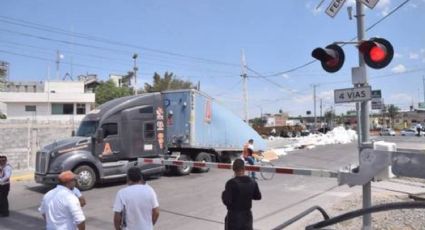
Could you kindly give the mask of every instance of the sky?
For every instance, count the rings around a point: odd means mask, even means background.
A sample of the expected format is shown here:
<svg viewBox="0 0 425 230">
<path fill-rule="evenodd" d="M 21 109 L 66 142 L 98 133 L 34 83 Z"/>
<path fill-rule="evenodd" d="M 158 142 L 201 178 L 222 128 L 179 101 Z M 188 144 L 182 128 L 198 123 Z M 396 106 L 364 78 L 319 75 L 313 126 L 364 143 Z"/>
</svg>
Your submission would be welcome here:
<svg viewBox="0 0 425 230">
<path fill-rule="evenodd" d="M 322 114 L 333 108 L 339 113 L 355 108 L 354 104 L 335 104 L 332 92 L 336 89 L 352 88 L 351 68 L 358 65 L 357 49 L 353 44 L 344 45 L 345 63 L 341 70 L 332 74 L 325 72 L 319 62 L 314 62 L 302 68 L 291 70 L 312 61 L 311 52 L 318 47 L 323 47 L 336 41 L 349 41 L 357 36 L 356 19 L 349 20 L 347 7 L 356 5 L 354 0 L 348 0 L 334 19 L 324 13 L 331 0 L 325 0 L 318 9 L 319 0 L 231 0 L 127 0 L 123 1 L 105 0 L 75 0 L 71 1 L 57 0 L 16 0 L 2 2 L 0 13 L 0 60 L 8 62 L 10 66 L 9 81 L 41 81 L 57 79 L 56 56 L 60 52 L 59 79 L 70 73 L 74 79 L 83 74 L 97 74 L 100 80 L 107 80 L 110 74 L 125 74 L 133 68 L 133 54 L 138 53 L 137 63 L 139 70 L 138 86 L 142 88 L 145 82 L 151 83 L 154 71 L 162 74 L 167 71 L 173 73 L 180 79 L 200 83 L 201 89 L 238 115 L 243 117 L 243 105 L 241 55 L 243 51 L 248 69 L 247 76 L 249 118 L 258 116 L 262 113 L 278 113 L 280 109 L 292 116 L 306 115 L 306 111 L 314 111 L 313 85 L 316 85 L 317 104 L 316 113 L 319 117 L 322 103 Z M 385 104 L 393 104 L 405 110 L 424 101 L 425 53 L 425 0 L 411 0 L 393 13 L 388 13 L 407 0 L 381 0 L 373 10 L 365 8 L 365 24 L 368 28 L 380 19 L 387 17 L 366 32 L 367 37 L 383 37 L 390 41 L 394 47 L 395 55 L 390 65 L 380 70 L 368 69 L 368 80 L 373 89 L 381 89 Z"/>
</svg>

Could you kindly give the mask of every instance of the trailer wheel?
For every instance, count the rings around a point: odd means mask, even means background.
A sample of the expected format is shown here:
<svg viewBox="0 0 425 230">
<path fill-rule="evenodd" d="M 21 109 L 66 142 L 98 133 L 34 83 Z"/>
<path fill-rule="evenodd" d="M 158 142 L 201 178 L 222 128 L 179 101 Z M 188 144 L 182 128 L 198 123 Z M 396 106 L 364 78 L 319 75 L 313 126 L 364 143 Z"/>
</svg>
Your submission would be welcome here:
<svg viewBox="0 0 425 230">
<path fill-rule="evenodd" d="M 78 174 L 79 179 L 76 182 L 76 186 L 82 191 L 89 190 L 93 188 L 96 183 L 96 175 L 94 171 L 91 167 L 86 165 L 84 165 L 77 167 L 74 171 L 74 172 L 77 176 Z"/>
<path fill-rule="evenodd" d="M 174 169 L 177 175 L 187 175 L 191 172 L 193 167 L 191 166 L 175 166 Z M 179 160 L 184 161 L 191 161 L 191 159 L 188 155 L 184 154 L 181 154 L 179 158 Z"/>
<path fill-rule="evenodd" d="M 195 161 L 202 162 L 212 162 L 212 159 L 210 154 L 203 152 L 199 152 L 201 153 L 198 153 L 195 159 Z M 193 168 L 194 172 L 203 173 L 205 173 L 209 171 L 209 168 Z"/>
</svg>

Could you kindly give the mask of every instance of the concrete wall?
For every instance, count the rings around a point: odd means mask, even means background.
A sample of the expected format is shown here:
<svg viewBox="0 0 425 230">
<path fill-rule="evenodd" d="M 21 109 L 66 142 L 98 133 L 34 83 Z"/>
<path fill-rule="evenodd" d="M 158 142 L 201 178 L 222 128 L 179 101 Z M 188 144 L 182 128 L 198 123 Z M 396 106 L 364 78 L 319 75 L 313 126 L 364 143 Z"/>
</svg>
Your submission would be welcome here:
<svg viewBox="0 0 425 230">
<path fill-rule="evenodd" d="M 73 102 L 74 106 L 74 115 L 67 115 L 61 114 L 59 115 L 51 114 L 51 108 L 48 107 L 51 106 L 51 103 L 37 103 L 29 102 L 27 103 L 8 103 L 6 112 L 8 119 L 12 120 L 21 119 L 26 120 L 28 119 L 42 121 L 52 120 L 72 122 L 79 122 L 84 118 L 85 114 L 79 115 L 76 114 L 77 104 Z M 36 105 L 36 112 L 26 112 L 24 107 L 28 105 Z M 91 103 L 80 103 L 85 105 L 87 115 L 91 111 Z"/>
<path fill-rule="evenodd" d="M 78 123 L 53 121 L 45 122 L 35 122 L 30 120 L 20 121 L 0 120 L 0 155 L 7 155 L 9 162 L 15 170 L 30 169 L 34 169 L 35 157 L 36 151 L 38 151 L 41 147 L 53 142 L 53 141 L 65 138 L 70 137 L 72 130 L 78 127 Z"/>
<path fill-rule="evenodd" d="M 66 102 L 75 103 L 95 103 L 95 93 L 62 93 L 64 92 L 58 93 L 33 93 L 11 92 L 0 92 L 0 101 L 1 101 L 7 104 L 9 103 L 30 102 L 34 103 L 41 102 L 49 102 L 68 103 Z"/>
<path fill-rule="evenodd" d="M 82 81 L 46 81 L 44 87 L 44 91 L 47 92 L 51 92 L 53 91 L 57 93 L 68 93 L 66 94 L 72 93 L 83 94 L 84 92 L 84 82 Z"/>
</svg>

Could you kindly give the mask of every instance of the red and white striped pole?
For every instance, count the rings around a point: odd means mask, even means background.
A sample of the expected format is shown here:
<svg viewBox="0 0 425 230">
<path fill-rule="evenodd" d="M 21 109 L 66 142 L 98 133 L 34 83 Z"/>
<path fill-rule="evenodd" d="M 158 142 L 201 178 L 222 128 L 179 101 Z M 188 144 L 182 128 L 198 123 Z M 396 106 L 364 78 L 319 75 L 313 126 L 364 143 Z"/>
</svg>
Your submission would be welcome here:
<svg viewBox="0 0 425 230">
<path fill-rule="evenodd" d="M 246 165 L 245 168 L 246 171 L 261 172 L 265 172 L 281 174 L 288 174 L 295 175 L 310 176 L 332 178 L 338 178 L 338 172 L 328 170 L 318 169 L 293 168 L 285 167 L 263 166 L 250 165 Z M 138 163 L 141 164 L 158 164 L 170 166 L 182 166 L 184 167 L 188 166 L 198 168 L 209 168 L 228 169 L 232 169 L 232 164 L 228 163 L 199 162 L 188 161 L 172 160 L 166 160 L 159 158 L 139 158 Z"/>
</svg>

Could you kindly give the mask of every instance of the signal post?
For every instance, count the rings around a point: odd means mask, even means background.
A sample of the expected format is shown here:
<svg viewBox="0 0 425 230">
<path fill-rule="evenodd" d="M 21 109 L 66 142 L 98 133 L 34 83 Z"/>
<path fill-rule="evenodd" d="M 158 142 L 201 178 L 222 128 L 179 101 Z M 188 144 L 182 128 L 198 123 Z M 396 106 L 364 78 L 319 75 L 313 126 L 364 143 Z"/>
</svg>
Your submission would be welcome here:
<svg viewBox="0 0 425 230">
<path fill-rule="evenodd" d="M 360 124 L 358 121 L 359 146 L 359 159 L 361 156 L 361 151 L 366 147 L 369 140 L 369 100 L 371 100 L 371 87 L 368 83 L 366 65 L 371 68 L 378 69 L 386 67 L 392 60 L 394 53 L 391 43 L 385 39 L 381 38 L 372 38 L 365 41 L 364 12 L 363 3 L 371 9 L 377 4 L 378 0 L 356 0 L 357 37 L 358 41 L 354 43 L 358 46 L 359 52 L 359 66 L 352 68 L 352 81 L 354 88 L 343 89 L 335 90 L 334 95 L 335 103 L 342 103 L 353 102 L 360 103 Z M 338 43 L 349 44 L 354 42 L 339 42 L 328 45 L 324 48 L 317 48 L 312 51 L 312 57 L 320 61 L 324 70 L 330 73 L 334 73 L 342 68 L 345 58 L 343 49 L 337 45 Z M 371 183 L 370 181 L 363 185 L 363 208 L 371 207 Z M 334 17 L 345 2 L 345 0 L 333 0 L 326 11 L 329 16 Z M 363 229 L 366 230 L 372 229 L 370 213 L 363 216 Z"/>
</svg>

